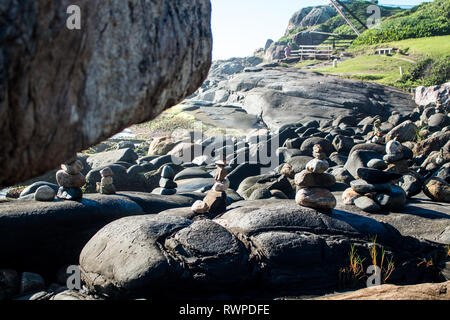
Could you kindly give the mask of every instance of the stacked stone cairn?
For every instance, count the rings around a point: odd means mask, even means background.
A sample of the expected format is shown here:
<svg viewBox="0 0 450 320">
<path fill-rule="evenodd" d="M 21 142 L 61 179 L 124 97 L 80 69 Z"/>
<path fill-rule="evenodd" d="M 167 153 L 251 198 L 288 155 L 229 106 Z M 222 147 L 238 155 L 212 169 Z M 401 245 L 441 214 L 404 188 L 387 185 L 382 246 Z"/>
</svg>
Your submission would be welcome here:
<svg viewBox="0 0 450 320">
<path fill-rule="evenodd" d="M 226 201 L 226 191 L 229 187 L 230 183 L 229 179 L 226 177 L 228 173 L 225 168 L 226 164 L 223 160 L 220 160 L 215 162 L 216 166 L 215 183 L 210 191 L 208 191 L 204 199 L 194 202 L 191 208 L 194 213 L 201 214 L 209 213 L 212 214 L 218 214 L 224 212 L 226 209 L 227 202 Z"/>
<path fill-rule="evenodd" d="M 175 176 L 175 173 L 173 169 L 170 165 L 165 165 L 167 166 L 164 166 L 161 173 L 161 177 L 159 183 L 160 188 L 157 191 L 158 194 L 165 195 L 172 195 L 176 194 L 176 191 L 177 185 L 173 180 Z"/>
<path fill-rule="evenodd" d="M 371 213 L 382 211 L 396 211 L 400 210 L 404 207 L 406 200 L 406 192 L 400 187 L 393 184 L 402 177 L 402 174 L 389 171 L 385 162 L 379 159 L 373 159 L 367 163 L 367 168 L 357 168 L 357 174 L 359 179 L 350 182 L 351 188 L 346 189 L 342 195 L 343 203 L 349 206 L 353 204 L 363 211 Z M 400 155 L 401 148 L 397 147 L 400 145 L 397 141 L 392 141 L 386 145 L 387 155 L 383 158 L 386 160 L 398 161 L 403 159 L 403 153 Z"/>
<path fill-rule="evenodd" d="M 378 144 L 383 144 L 384 142 L 384 136 L 381 130 L 381 121 L 380 119 L 376 119 L 374 122 L 373 127 L 373 136 L 370 142 Z"/>
<path fill-rule="evenodd" d="M 388 164 L 387 171 L 399 173 L 404 174 L 408 173 L 408 161 L 405 157 L 402 144 L 394 139 L 390 141 L 386 144 L 386 154 L 382 159 Z"/>
<path fill-rule="evenodd" d="M 61 165 L 62 170 L 57 171 L 56 176 L 56 180 L 59 186 L 57 197 L 64 200 L 79 200 L 83 197 L 83 192 L 81 188 L 85 185 L 86 179 L 81 172 L 83 169 L 83 165 L 81 161 L 76 159 L 72 159 L 72 160 L 65 164 Z"/>
<path fill-rule="evenodd" d="M 306 164 L 306 169 L 295 175 L 294 181 L 297 186 L 297 191 L 295 199 L 298 204 L 303 206 L 321 210 L 332 210 L 336 205 L 336 199 L 332 193 L 327 188 L 332 186 L 337 182 L 334 176 L 325 172 L 329 167 L 329 163 L 326 159 L 326 155 L 319 144 L 313 146 L 313 159 Z"/>
<path fill-rule="evenodd" d="M 110 167 L 106 167 L 100 171 L 101 178 L 101 182 L 97 182 L 96 187 L 97 192 L 108 195 L 115 194 L 116 192 L 115 186 L 114 186 L 113 182 L 113 178 L 114 174 Z"/>
</svg>

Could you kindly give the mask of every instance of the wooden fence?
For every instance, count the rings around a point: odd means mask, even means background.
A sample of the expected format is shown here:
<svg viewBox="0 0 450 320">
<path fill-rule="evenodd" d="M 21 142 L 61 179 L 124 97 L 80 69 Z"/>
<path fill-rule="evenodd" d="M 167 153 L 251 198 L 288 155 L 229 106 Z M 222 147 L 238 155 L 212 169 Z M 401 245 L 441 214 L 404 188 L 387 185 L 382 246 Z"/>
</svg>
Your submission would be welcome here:
<svg viewBox="0 0 450 320">
<path fill-rule="evenodd" d="M 291 56 L 289 57 L 298 57 L 302 60 L 305 58 L 319 59 L 318 58 L 331 60 L 330 59 L 333 51 L 333 47 L 330 45 L 321 45 L 317 46 L 299 46 L 299 50 L 292 50 L 291 52 Z"/>
</svg>

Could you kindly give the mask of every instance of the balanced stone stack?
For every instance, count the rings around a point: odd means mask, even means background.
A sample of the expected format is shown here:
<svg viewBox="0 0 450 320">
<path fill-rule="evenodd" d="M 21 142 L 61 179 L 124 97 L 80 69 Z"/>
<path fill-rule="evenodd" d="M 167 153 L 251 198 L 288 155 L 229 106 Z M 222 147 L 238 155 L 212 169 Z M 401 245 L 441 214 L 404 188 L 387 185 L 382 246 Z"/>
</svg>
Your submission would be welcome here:
<svg viewBox="0 0 450 320">
<path fill-rule="evenodd" d="M 408 173 L 408 161 L 405 157 L 402 144 L 394 139 L 390 141 L 386 144 L 386 155 L 382 158 L 388 165 L 387 171 L 395 172 L 397 173 L 404 174 Z"/>
<path fill-rule="evenodd" d="M 158 193 L 162 195 L 172 195 L 176 193 L 177 184 L 173 181 L 174 177 L 175 177 L 175 173 L 172 167 L 168 165 L 167 165 L 163 167 L 160 180 L 159 183 L 160 188 L 158 189 Z"/>
<path fill-rule="evenodd" d="M 61 165 L 62 170 L 59 170 L 56 174 L 56 180 L 59 186 L 57 197 L 64 200 L 78 200 L 82 198 L 83 192 L 81 188 L 85 185 L 86 179 L 81 172 L 83 169 L 83 165 L 81 161 L 76 159 L 74 159 L 68 163 Z"/>
<path fill-rule="evenodd" d="M 381 144 L 385 143 L 384 142 L 384 139 L 383 134 L 381 130 L 381 121 L 380 119 L 376 119 L 374 122 L 373 126 L 374 128 L 373 136 L 371 140 L 372 143 Z"/>
<path fill-rule="evenodd" d="M 359 179 L 350 182 L 351 188 L 345 190 L 342 196 L 344 204 L 348 205 L 353 204 L 362 210 L 366 212 L 374 213 L 383 210 L 401 210 L 406 202 L 406 195 L 403 189 L 398 186 L 392 185 L 392 181 L 400 178 L 403 176 L 397 173 L 385 171 L 373 168 L 358 168 L 357 173 Z"/>
<path fill-rule="evenodd" d="M 113 183 L 113 178 L 114 174 L 110 167 L 106 167 L 100 171 L 101 178 L 101 182 L 97 182 L 97 192 L 108 195 L 117 193 L 115 187 Z"/>
<path fill-rule="evenodd" d="M 306 169 L 295 175 L 294 181 L 298 188 L 295 199 L 298 204 L 309 208 L 331 210 L 336 206 L 336 199 L 332 193 L 326 188 L 333 186 L 336 181 L 335 177 L 329 173 L 325 173 L 329 166 L 326 156 L 320 145 L 317 144 L 313 146 L 313 153 L 314 159 L 308 162 L 306 166 Z"/>
<path fill-rule="evenodd" d="M 224 161 L 220 160 L 215 163 L 217 167 L 215 177 L 215 183 L 210 191 L 208 191 L 203 201 L 196 201 L 191 208 L 194 213 L 202 214 L 208 212 L 211 214 L 218 214 L 224 212 L 226 209 L 226 191 L 230 185 L 230 180 L 226 177 L 228 173 L 225 168 L 226 164 Z"/>
</svg>

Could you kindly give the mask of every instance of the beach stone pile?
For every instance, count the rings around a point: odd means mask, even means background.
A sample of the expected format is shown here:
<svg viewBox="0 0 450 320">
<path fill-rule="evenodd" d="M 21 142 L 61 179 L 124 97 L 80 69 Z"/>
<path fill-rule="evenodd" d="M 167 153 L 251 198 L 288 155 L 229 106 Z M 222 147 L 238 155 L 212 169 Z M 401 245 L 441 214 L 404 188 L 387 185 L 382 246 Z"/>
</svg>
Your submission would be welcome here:
<svg viewBox="0 0 450 320">
<path fill-rule="evenodd" d="M 230 182 L 227 176 L 228 172 L 225 168 L 226 164 L 223 160 L 219 160 L 215 162 L 216 166 L 216 172 L 214 177 L 215 183 L 212 187 L 206 194 L 205 198 L 203 200 L 199 200 L 194 203 L 191 208 L 194 213 L 201 214 L 207 213 L 214 214 L 218 214 L 222 213 L 226 210 L 227 202 L 227 197 L 226 190 L 230 187 Z"/>
<path fill-rule="evenodd" d="M 386 155 L 383 156 L 383 160 L 388 164 L 387 171 L 399 173 L 403 175 L 409 172 L 408 160 L 405 156 L 405 152 L 403 152 L 403 147 L 401 143 L 395 140 L 390 140 L 386 145 Z"/>
<path fill-rule="evenodd" d="M 373 135 L 371 139 L 370 138 L 370 142 L 378 144 L 383 144 L 385 140 L 384 135 L 381 129 L 381 121 L 380 119 L 376 119 L 373 124 Z"/>
<path fill-rule="evenodd" d="M 97 192 L 101 193 L 102 194 L 115 194 L 116 192 L 115 186 L 114 186 L 113 182 L 113 178 L 114 174 L 110 167 L 106 167 L 100 171 L 101 179 L 101 181 L 96 183 L 97 187 Z"/>
<path fill-rule="evenodd" d="M 368 162 L 367 167 L 357 168 L 357 179 L 350 182 L 351 188 L 346 189 L 342 195 L 343 204 L 349 205 L 353 204 L 363 211 L 371 213 L 378 212 L 382 210 L 401 210 L 406 202 L 406 193 L 401 187 L 392 184 L 401 178 L 402 174 L 385 170 L 387 166 L 382 160 L 374 159 Z M 397 160 L 402 158 L 401 148 L 398 147 L 399 143 L 395 141 L 392 143 L 388 143 L 387 148 L 385 148 L 390 150 L 384 158 Z"/>
<path fill-rule="evenodd" d="M 325 172 L 329 168 L 329 164 L 326 159 L 327 157 L 320 144 L 313 145 L 313 155 L 314 159 L 310 160 L 306 165 L 305 170 L 295 175 L 294 181 L 298 188 L 295 199 L 298 204 L 303 206 L 318 209 L 325 209 L 332 210 L 336 205 L 336 199 L 332 193 L 327 188 L 332 186 L 335 184 L 336 180 L 334 176 Z"/>
<path fill-rule="evenodd" d="M 151 192 L 155 194 L 166 195 L 172 195 L 176 194 L 177 183 L 175 181 L 174 183 L 175 172 L 171 166 L 169 165 L 165 165 L 162 170 L 161 175 L 161 177 L 159 181 L 159 188 L 157 188 Z"/>
<path fill-rule="evenodd" d="M 77 159 L 73 159 L 73 160 L 65 164 L 61 164 L 61 170 L 57 171 L 56 176 L 56 180 L 58 184 L 59 188 L 57 194 L 57 198 L 65 200 L 79 200 L 83 197 L 83 192 L 81 188 L 85 185 L 86 181 L 85 176 L 81 172 L 83 169 L 83 165 L 81 161 Z"/>
</svg>

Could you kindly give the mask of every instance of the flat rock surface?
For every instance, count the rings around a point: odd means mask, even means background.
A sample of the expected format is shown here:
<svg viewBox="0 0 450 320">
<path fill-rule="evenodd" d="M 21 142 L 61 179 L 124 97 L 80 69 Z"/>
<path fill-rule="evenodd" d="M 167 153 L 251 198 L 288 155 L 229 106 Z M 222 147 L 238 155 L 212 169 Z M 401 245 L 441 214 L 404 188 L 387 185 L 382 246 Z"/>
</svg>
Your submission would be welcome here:
<svg viewBox="0 0 450 320">
<path fill-rule="evenodd" d="M 372 83 L 344 79 L 336 77 L 325 76 L 315 72 L 301 71 L 296 68 L 283 68 L 264 68 L 259 72 L 245 72 L 237 73 L 227 80 L 222 82 L 212 73 L 208 79 L 210 85 L 205 85 L 192 97 L 192 101 L 207 101 L 212 105 L 216 104 L 241 106 L 248 114 L 261 117 L 263 121 L 270 129 L 275 130 L 285 124 L 311 120 L 333 119 L 340 115 L 351 115 L 355 110 L 359 113 L 370 115 L 378 114 L 388 116 L 392 107 L 402 113 L 409 113 L 413 108 L 413 102 L 408 94 L 392 88 Z M 211 111 L 211 118 L 215 117 Z M 189 103 L 188 99 L 183 103 Z"/>
<path fill-rule="evenodd" d="M 404 208 L 399 212 L 389 212 L 367 213 L 359 209 L 353 205 L 344 205 L 342 202 L 342 192 L 333 192 L 337 200 L 337 205 L 336 209 L 355 213 L 372 218 L 378 221 L 387 223 L 398 229 L 403 236 L 411 236 L 417 238 L 422 238 L 433 241 L 437 241 L 440 234 L 444 231 L 446 227 L 450 226 L 450 206 L 445 203 L 434 202 L 421 193 L 408 200 Z"/>
<path fill-rule="evenodd" d="M 212 106 L 188 106 L 184 110 L 185 112 L 194 116 L 196 120 L 204 122 L 204 123 L 215 127 L 224 128 L 229 128 L 247 130 L 265 127 L 259 121 L 257 116 L 253 114 L 249 114 L 239 106 L 218 105 Z"/>
</svg>

